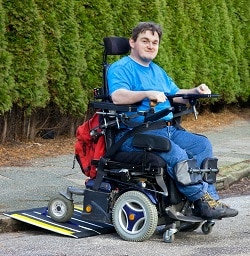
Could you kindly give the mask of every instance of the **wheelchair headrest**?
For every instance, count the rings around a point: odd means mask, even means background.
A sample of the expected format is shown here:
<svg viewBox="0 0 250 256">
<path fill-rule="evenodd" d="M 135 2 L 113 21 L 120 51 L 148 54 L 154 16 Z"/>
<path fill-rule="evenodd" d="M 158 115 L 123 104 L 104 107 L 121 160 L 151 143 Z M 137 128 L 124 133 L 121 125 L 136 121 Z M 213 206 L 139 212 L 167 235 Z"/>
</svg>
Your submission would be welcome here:
<svg viewBox="0 0 250 256">
<path fill-rule="evenodd" d="M 124 37 L 106 37 L 104 38 L 103 38 L 105 50 L 106 55 L 120 55 L 128 53 L 130 50 L 129 39 Z"/>
</svg>

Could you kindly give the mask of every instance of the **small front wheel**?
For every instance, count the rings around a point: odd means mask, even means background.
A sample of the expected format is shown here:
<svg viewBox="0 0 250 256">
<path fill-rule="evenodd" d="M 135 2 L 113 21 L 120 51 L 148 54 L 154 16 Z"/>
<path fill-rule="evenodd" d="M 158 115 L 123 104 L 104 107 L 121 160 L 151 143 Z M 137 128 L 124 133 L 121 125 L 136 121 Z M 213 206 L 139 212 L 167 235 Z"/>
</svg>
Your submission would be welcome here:
<svg viewBox="0 0 250 256">
<path fill-rule="evenodd" d="M 70 220 L 73 214 L 74 210 L 74 206 L 73 201 L 68 199 L 61 195 L 56 195 L 51 198 L 48 204 L 48 213 L 51 217 L 54 220 L 58 222 L 66 222 Z"/>
<path fill-rule="evenodd" d="M 163 241 L 167 243 L 172 243 L 174 241 L 175 237 L 175 235 L 168 230 L 163 234 Z"/>
<path fill-rule="evenodd" d="M 206 235 L 211 233 L 212 231 L 213 225 L 214 227 L 214 222 L 211 221 L 211 222 L 208 221 L 204 223 L 201 228 L 203 233 L 206 234 Z"/>
</svg>

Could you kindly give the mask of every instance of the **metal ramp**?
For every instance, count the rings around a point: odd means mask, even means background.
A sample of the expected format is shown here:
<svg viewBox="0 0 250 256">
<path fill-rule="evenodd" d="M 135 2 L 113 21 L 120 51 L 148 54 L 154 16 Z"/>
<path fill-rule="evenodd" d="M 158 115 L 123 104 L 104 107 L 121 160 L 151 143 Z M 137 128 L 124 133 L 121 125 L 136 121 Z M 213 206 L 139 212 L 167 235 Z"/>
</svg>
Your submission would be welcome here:
<svg viewBox="0 0 250 256">
<path fill-rule="evenodd" d="M 38 227 L 70 237 L 79 238 L 94 236 L 98 235 L 111 233 L 115 232 L 113 225 L 109 224 L 100 223 L 89 221 L 85 221 L 82 217 L 82 210 L 79 206 L 74 208 L 74 213 L 72 217 L 68 222 L 64 223 L 60 223 L 53 220 L 51 218 L 48 214 L 47 207 L 41 207 L 43 208 L 38 208 L 27 210 L 23 210 L 5 213 L 2 213 L 6 216 Z"/>
</svg>

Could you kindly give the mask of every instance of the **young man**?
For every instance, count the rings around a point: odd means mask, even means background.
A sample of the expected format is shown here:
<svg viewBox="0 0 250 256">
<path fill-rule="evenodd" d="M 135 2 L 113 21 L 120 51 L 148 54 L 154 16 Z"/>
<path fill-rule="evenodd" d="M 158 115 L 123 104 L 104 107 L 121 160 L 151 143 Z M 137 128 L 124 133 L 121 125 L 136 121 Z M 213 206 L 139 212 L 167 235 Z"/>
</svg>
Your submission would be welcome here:
<svg viewBox="0 0 250 256">
<path fill-rule="evenodd" d="M 140 103 L 138 110 L 143 111 L 148 110 L 150 99 L 158 103 L 155 108 L 156 112 L 170 107 L 170 103 L 166 95 L 181 94 L 210 94 L 211 92 L 207 85 L 202 84 L 195 88 L 191 89 L 179 89 L 176 85 L 163 69 L 154 63 L 153 60 L 157 55 L 162 34 L 161 26 L 152 22 L 141 22 L 133 29 L 131 37 L 129 41 L 131 49 L 130 55 L 123 58 L 111 65 L 108 71 L 108 80 L 109 92 L 112 98 L 113 104 L 129 104 Z M 237 215 L 238 211 L 229 207 L 218 201 L 219 197 L 213 184 L 210 184 L 204 181 L 199 181 L 195 184 L 182 182 L 183 174 L 187 172 L 190 163 L 196 161 L 197 169 L 201 166 L 203 161 L 208 158 L 213 158 L 212 145 L 206 137 L 188 132 L 171 125 L 164 128 L 146 132 L 150 134 L 155 134 L 170 139 L 172 148 L 170 152 L 157 153 L 166 161 L 168 168 L 168 173 L 176 182 L 178 188 L 189 200 L 194 202 L 194 213 L 198 216 L 209 219 L 220 219 L 226 217 L 233 217 Z M 121 151 L 132 151 L 137 150 L 132 145 L 132 137 L 121 146 Z M 174 101 L 180 103 L 187 103 L 186 100 L 176 97 Z M 171 113 L 162 119 L 169 121 L 173 118 L 173 114 Z M 117 140 L 124 135 L 126 131 L 122 131 L 117 136 Z M 136 118 L 137 123 L 139 121 L 143 122 L 143 116 Z"/>
</svg>

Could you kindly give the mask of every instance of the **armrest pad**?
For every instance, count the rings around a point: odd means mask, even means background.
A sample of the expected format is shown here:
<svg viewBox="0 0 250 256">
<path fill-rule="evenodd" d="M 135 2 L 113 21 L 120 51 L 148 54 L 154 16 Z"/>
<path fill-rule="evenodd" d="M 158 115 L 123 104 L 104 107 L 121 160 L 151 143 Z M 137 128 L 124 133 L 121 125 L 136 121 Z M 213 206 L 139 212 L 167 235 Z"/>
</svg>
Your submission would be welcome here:
<svg viewBox="0 0 250 256">
<path fill-rule="evenodd" d="M 96 109 L 111 110 L 123 112 L 137 112 L 137 106 L 135 105 L 117 105 L 113 103 L 107 102 L 103 102 L 93 101 L 95 102 L 90 102 L 89 105 L 90 106 Z"/>
</svg>

